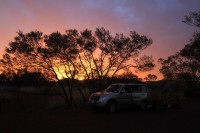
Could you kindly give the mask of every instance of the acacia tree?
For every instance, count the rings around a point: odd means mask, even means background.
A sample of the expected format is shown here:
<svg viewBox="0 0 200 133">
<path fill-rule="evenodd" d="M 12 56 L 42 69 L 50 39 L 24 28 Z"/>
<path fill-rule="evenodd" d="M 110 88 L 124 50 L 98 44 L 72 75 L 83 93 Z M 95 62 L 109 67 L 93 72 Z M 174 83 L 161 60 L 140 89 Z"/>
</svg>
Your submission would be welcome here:
<svg viewBox="0 0 200 133">
<path fill-rule="evenodd" d="M 148 74 L 147 77 L 143 78 L 147 81 L 153 81 L 157 80 L 157 76 L 153 74 Z"/>
<path fill-rule="evenodd" d="M 95 52 L 97 49 L 97 45 L 96 38 L 93 36 L 92 31 L 91 31 L 87 29 L 82 32 L 81 32 L 79 37 L 77 41 L 77 42 L 79 46 L 78 59 L 80 63 L 82 68 L 82 72 L 84 76 L 85 79 L 94 79 L 96 77 L 94 69 L 94 60 L 95 60 L 94 56 Z"/>
<path fill-rule="evenodd" d="M 6 53 L 3 58 L 6 65 L 11 65 L 15 72 L 21 69 L 27 69 L 27 71 L 40 71 L 50 80 L 56 80 L 58 84 L 60 89 L 55 89 L 56 93 L 63 97 L 66 102 L 70 107 L 72 104 L 72 92 L 73 84 L 76 73 L 76 68 L 74 60 L 76 53 L 76 46 L 74 46 L 73 38 L 76 34 L 76 31 L 70 30 L 63 35 L 58 32 L 53 33 L 49 35 L 44 36 L 42 32 L 37 31 L 33 31 L 29 33 L 25 34 L 23 32 L 19 31 L 14 39 L 14 41 L 9 43 L 9 46 L 5 49 Z M 64 76 L 61 74 L 65 74 L 68 78 L 68 92 L 63 83 L 59 77 L 59 75 Z M 62 67 L 62 73 L 60 70 Z"/>
<path fill-rule="evenodd" d="M 175 54 L 170 56 L 166 59 L 159 59 L 159 63 L 160 62 L 162 66 L 160 70 L 160 71 L 164 76 L 165 79 L 179 79 L 190 80 L 195 81 L 200 80 L 200 34 L 199 32 L 195 32 L 192 39 L 190 39 L 189 43 L 181 50 Z M 191 12 L 189 15 L 185 16 L 185 20 L 183 22 L 185 23 L 193 26 L 200 27 L 200 11 L 198 12 Z"/>
<path fill-rule="evenodd" d="M 115 76 L 114 78 L 114 82 L 115 80 L 119 80 L 120 83 L 123 82 L 127 83 L 134 82 L 138 83 L 137 82 L 139 83 L 142 82 L 142 79 L 140 78 L 131 71 L 127 70 L 129 71 L 126 71 L 120 74 Z"/>
<path fill-rule="evenodd" d="M 128 61 L 132 58 L 136 58 L 142 50 L 146 49 L 148 46 L 152 44 L 152 40 L 144 35 L 140 35 L 134 31 L 131 31 L 129 36 L 128 37 L 123 35 L 124 34 L 117 34 L 114 36 L 111 35 L 110 31 L 105 29 L 106 28 L 97 28 L 94 34 L 93 32 L 86 29 L 86 30 L 82 32 L 78 42 L 80 47 L 79 59 L 87 79 L 91 79 L 96 78 L 100 81 L 99 82 L 98 86 L 101 87 L 102 85 L 103 80 L 104 80 L 109 77 L 111 79 L 121 70 L 126 69 L 126 70 L 130 68 L 130 67 L 134 67 L 141 71 L 144 70 L 151 70 L 154 66 L 152 57 L 148 56 L 144 56 L 139 60 L 133 60 L 135 61 L 135 65 L 132 64 L 134 63 L 128 63 Z"/>
<path fill-rule="evenodd" d="M 165 79 L 173 79 L 171 80 L 179 79 L 192 80 L 194 81 L 199 80 L 200 72 L 200 62 L 194 57 L 191 56 L 192 50 L 190 51 L 188 47 L 192 46 L 193 44 L 189 45 L 187 45 L 179 52 L 174 55 L 169 56 L 167 59 L 159 59 L 159 63 L 160 62 L 162 66 L 160 70 L 160 71 L 163 75 Z M 198 45 L 197 49 L 199 47 Z"/>
<path fill-rule="evenodd" d="M 13 68 L 13 63 L 12 63 L 9 55 L 8 54 L 4 54 L 3 57 L 4 58 L 0 60 L 0 64 L 1 68 L 0 66 L 0 71 L 2 75 L 6 75 L 6 79 L 7 79 L 11 80 L 13 77 L 13 73 L 15 73 L 14 69 Z"/>
<path fill-rule="evenodd" d="M 66 30 L 65 34 L 62 35 L 61 33 L 57 32 L 55 32 L 47 36 L 46 34 L 44 41 L 47 47 L 47 48 L 40 49 L 43 51 L 47 50 L 51 56 L 53 55 L 55 63 L 53 63 L 53 66 L 52 66 L 56 72 L 56 73 L 53 74 L 56 76 L 56 79 L 62 88 L 64 86 L 63 84 L 60 79 L 64 79 L 65 79 L 67 85 L 68 91 L 67 93 L 64 88 L 62 89 L 64 93 L 64 98 L 68 98 L 69 105 L 72 105 L 73 99 L 73 94 L 74 82 L 78 73 L 80 66 L 77 61 L 76 59 L 78 54 L 77 41 L 76 43 L 78 36 L 78 31 L 74 29 L 75 30 Z M 59 95 L 60 94 L 62 97 L 62 93 L 59 93 L 59 91 L 57 91 Z M 46 53 L 42 52 L 44 55 L 44 57 Z M 58 74 L 59 76 L 60 74 L 60 78 L 59 80 Z M 68 97 L 65 97 L 69 95 L 69 99 Z"/>
<path fill-rule="evenodd" d="M 87 29 L 79 33 L 77 30 L 68 30 L 63 34 L 58 32 L 54 32 L 49 35 L 43 35 L 43 33 L 38 31 L 34 31 L 24 34 L 21 30 L 16 34 L 18 34 L 14 39 L 14 41 L 10 42 L 8 47 L 6 48 L 3 61 L 7 66 L 7 68 L 12 68 L 14 73 L 20 72 L 18 70 L 34 71 L 38 71 L 45 75 L 51 80 L 57 81 L 60 89 L 54 89 L 58 94 L 63 97 L 69 106 L 72 106 L 73 97 L 74 80 L 83 75 L 87 79 L 98 79 L 99 83 L 99 87 L 101 87 L 102 83 L 106 78 L 110 77 L 111 80 L 120 70 L 127 69 L 131 67 L 135 67 L 140 70 L 151 70 L 154 66 L 152 57 L 146 56 L 142 57 L 141 60 L 135 60 L 135 65 L 127 62 L 131 59 L 138 57 L 139 53 L 150 45 L 152 44 L 152 40 L 145 36 L 139 34 L 135 32 L 130 32 L 129 37 L 125 36 L 122 34 L 117 34 L 114 36 L 107 30 L 103 28 L 97 28 L 95 33 Z M 64 77 L 66 80 L 67 88 L 63 83 Z"/>
</svg>

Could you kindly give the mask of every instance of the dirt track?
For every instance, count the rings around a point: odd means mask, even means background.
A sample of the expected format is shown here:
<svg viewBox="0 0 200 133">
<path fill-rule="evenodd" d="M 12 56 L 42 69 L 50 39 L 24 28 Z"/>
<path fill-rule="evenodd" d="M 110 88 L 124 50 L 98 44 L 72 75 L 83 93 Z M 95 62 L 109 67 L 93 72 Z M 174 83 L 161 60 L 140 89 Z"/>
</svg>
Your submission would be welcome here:
<svg viewBox="0 0 200 133">
<path fill-rule="evenodd" d="M 200 99 L 193 99 L 189 100 L 182 105 L 184 109 L 172 109 L 166 112 L 148 111 L 144 111 L 133 109 L 124 109 L 117 112 L 111 115 L 101 111 L 95 111 L 88 107 L 78 107 L 71 109 L 47 110 L 40 111 L 8 112 L 0 112 L 0 133 L 93 133 L 147 133 L 145 132 L 154 133 L 200 133 Z"/>
</svg>

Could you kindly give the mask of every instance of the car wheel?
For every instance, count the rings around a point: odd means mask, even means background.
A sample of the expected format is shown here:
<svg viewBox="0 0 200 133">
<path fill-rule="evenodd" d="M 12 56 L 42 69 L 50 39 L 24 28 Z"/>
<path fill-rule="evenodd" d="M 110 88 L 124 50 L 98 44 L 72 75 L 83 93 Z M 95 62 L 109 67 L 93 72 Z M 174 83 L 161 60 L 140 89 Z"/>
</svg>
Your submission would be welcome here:
<svg viewBox="0 0 200 133">
<path fill-rule="evenodd" d="M 113 101 L 109 101 L 111 102 L 108 102 L 106 108 L 107 112 L 111 113 L 115 112 L 117 108 L 117 104 Z"/>
<path fill-rule="evenodd" d="M 142 109 L 146 109 L 147 105 L 147 102 L 146 101 L 142 101 L 141 105 L 140 103 L 140 108 Z"/>
</svg>

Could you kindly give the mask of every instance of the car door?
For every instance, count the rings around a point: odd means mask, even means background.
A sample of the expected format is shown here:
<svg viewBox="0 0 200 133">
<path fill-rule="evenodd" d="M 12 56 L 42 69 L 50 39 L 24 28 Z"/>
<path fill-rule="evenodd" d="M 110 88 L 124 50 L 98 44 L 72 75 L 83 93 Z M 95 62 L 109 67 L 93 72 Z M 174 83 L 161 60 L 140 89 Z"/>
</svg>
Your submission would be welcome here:
<svg viewBox="0 0 200 133">
<path fill-rule="evenodd" d="M 132 104 L 132 90 L 130 86 L 131 85 L 125 85 L 121 90 L 119 96 L 119 105 L 122 106 L 128 106 Z"/>
<path fill-rule="evenodd" d="M 144 97 L 143 89 L 141 85 L 132 85 L 132 97 L 133 103 L 137 105 L 141 103 L 144 99 L 145 95 Z"/>
</svg>

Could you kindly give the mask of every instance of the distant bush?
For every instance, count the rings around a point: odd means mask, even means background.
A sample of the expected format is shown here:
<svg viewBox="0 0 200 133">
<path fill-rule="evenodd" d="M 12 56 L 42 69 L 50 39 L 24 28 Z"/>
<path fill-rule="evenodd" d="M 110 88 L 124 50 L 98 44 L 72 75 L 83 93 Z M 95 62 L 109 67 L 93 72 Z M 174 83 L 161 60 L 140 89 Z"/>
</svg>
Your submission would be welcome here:
<svg viewBox="0 0 200 133">
<path fill-rule="evenodd" d="M 164 101 L 170 103 L 175 103 L 180 101 L 184 99 L 186 95 L 186 93 L 190 85 L 190 83 L 183 81 L 175 81 L 165 80 L 161 80 L 163 81 L 149 82 L 147 83 L 148 85 L 151 90 L 152 98 L 156 100 Z"/>
<path fill-rule="evenodd" d="M 200 97 L 200 82 L 191 82 L 187 89 L 186 88 L 185 95 L 187 97 Z"/>
<path fill-rule="evenodd" d="M 0 90 L 0 102 L 2 102 L 10 100 L 11 97 L 9 93 L 7 93 L 2 90 Z"/>
<path fill-rule="evenodd" d="M 22 86 L 39 86 L 49 84 L 50 80 L 49 82 L 40 72 L 25 72 L 21 74 L 13 74 L 12 77 L 8 77 L 4 74 L 0 74 L 0 83 L 1 85 Z"/>
</svg>

